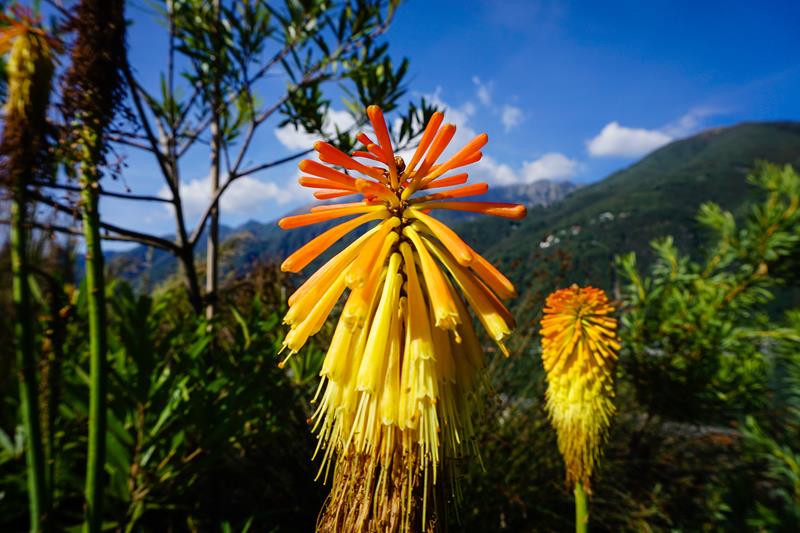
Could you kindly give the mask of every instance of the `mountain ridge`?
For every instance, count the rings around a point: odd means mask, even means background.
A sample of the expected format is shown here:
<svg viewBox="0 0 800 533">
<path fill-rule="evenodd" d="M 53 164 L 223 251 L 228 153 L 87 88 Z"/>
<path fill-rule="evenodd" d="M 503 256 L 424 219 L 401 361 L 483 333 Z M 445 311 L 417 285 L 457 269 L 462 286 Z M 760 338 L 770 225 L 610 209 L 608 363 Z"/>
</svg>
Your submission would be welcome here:
<svg viewBox="0 0 800 533">
<path fill-rule="evenodd" d="M 474 247 L 500 266 L 519 287 L 525 287 L 515 305 L 529 312 L 540 308 L 540 299 L 556 287 L 577 283 L 582 285 L 591 284 L 613 291 L 617 282 L 612 262 L 615 255 L 634 251 L 644 264 L 652 258 L 650 241 L 671 234 L 683 252 L 698 255 L 707 236 L 695 218 L 701 203 L 713 201 L 737 215 L 756 192 L 748 184 L 745 176 L 755 170 L 760 160 L 800 166 L 800 122 L 781 121 L 777 122 L 751 122 L 703 131 L 696 135 L 670 143 L 629 166 L 613 173 L 604 179 L 581 188 L 550 208 L 531 210 L 525 220 L 518 222 L 491 220 L 481 224 L 469 222 L 460 225 L 457 231 Z"/>
<path fill-rule="evenodd" d="M 750 122 L 705 130 L 693 136 L 673 142 L 596 182 L 581 186 L 565 182 L 542 182 L 493 188 L 481 199 L 489 201 L 521 201 L 530 205 L 527 219 L 516 221 L 459 213 L 437 212 L 437 216 L 450 225 L 475 249 L 497 264 L 522 290 L 516 307 L 535 309 L 542 293 L 570 283 L 591 284 L 612 290 L 616 281 L 612 261 L 616 254 L 634 251 L 646 262 L 651 256 L 649 242 L 655 238 L 673 234 L 679 246 L 690 252 L 698 250 L 705 237 L 694 219 L 701 202 L 713 201 L 736 213 L 751 194 L 745 178 L 755 167 L 759 159 L 800 166 L 800 122 L 783 121 L 779 122 Z M 284 231 L 275 224 L 249 221 L 235 228 L 222 228 L 224 272 L 229 276 L 244 275 L 255 262 L 279 261 L 329 227 L 333 222 Z M 112 255 L 109 262 L 114 272 L 146 289 L 166 279 L 177 271 L 177 263 L 169 254 L 156 250 L 148 263 L 146 246 L 125 253 Z"/>
<path fill-rule="evenodd" d="M 259 222 L 251 219 L 235 227 L 220 225 L 220 238 L 224 249 L 222 269 L 224 275 L 242 273 L 255 261 L 279 261 L 309 240 L 332 226 L 337 222 L 326 223 L 284 231 L 277 226 L 277 218 L 267 222 Z M 131 282 L 141 289 L 148 289 L 154 284 L 158 284 L 177 272 L 177 261 L 167 252 L 160 250 L 151 251 L 145 246 L 139 246 L 122 252 L 111 252 L 105 255 L 112 273 Z M 528 207 L 549 206 L 580 187 L 568 181 L 540 180 L 532 183 L 493 187 L 485 194 L 473 198 L 481 201 L 525 203 Z M 477 219 L 480 215 L 463 212 L 441 212 L 436 216 L 449 224 Z M 322 202 L 313 202 L 291 210 L 282 216 L 307 212 L 310 207 Z M 205 252 L 206 238 L 201 236 L 196 252 L 200 255 Z"/>
</svg>

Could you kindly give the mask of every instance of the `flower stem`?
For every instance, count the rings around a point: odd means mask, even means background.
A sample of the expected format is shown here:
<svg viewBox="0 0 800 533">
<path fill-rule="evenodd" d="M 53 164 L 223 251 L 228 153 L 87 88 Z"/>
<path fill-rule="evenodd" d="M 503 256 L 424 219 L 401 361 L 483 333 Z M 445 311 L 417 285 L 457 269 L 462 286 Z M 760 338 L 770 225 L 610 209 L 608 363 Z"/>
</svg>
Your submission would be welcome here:
<svg viewBox="0 0 800 533">
<path fill-rule="evenodd" d="M 30 521 L 30 531 L 40 531 L 43 526 L 43 513 L 45 509 L 45 486 L 44 463 L 38 399 L 37 395 L 38 391 L 34 350 L 34 335 L 32 321 L 33 317 L 30 302 L 31 295 L 28 274 L 26 217 L 27 205 L 24 188 L 20 186 L 11 207 L 12 224 L 10 233 L 13 280 L 13 299 L 16 313 L 15 326 L 17 369 L 20 378 L 19 383 L 20 400 L 26 441 L 25 445 L 27 468 Z"/>
<path fill-rule="evenodd" d="M 586 492 L 580 481 L 575 484 L 574 492 L 575 502 L 575 527 L 576 533 L 588 533 L 588 528 L 589 513 L 588 506 L 588 500 Z"/>
<path fill-rule="evenodd" d="M 99 227 L 97 173 L 93 165 L 84 163 L 82 200 L 83 204 L 83 222 L 86 251 L 86 284 L 89 318 L 90 366 L 89 435 L 85 495 L 87 508 L 84 526 L 84 532 L 95 533 L 101 530 L 102 514 L 103 480 L 105 457 L 106 419 L 106 331 L 105 289 L 102 252 Z M 91 157 L 90 161 L 96 161 L 96 157 Z"/>
</svg>

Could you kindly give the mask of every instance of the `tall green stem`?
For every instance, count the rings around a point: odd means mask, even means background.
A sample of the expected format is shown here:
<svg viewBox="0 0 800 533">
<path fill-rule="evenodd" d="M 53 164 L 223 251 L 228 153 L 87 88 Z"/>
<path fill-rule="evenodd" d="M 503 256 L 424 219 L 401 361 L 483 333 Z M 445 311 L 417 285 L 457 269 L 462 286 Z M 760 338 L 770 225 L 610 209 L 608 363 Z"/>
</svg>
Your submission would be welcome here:
<svg viewBox="0 0 800 533">
<path fill-rule="evenodd" d="M 575 525 L 576 533 L 588 533 L 588 527 L 589 515 L 587 494 L 580 481 L 576 483 L 574 490 L 575 506 Z"/>
<path fill-rule="evenodd" d="M 93 163 L 96 159 L 93 142 L 88 142 L 86 161 L 82 166 L 82 180 L 83 227 L 86 250 L 86 282 L 89 319 L 90 366 L 89 436 L 85 495 L 87 507 L 83 531 L 90 533 L 101 532 L 102 516 L 103 476 L 105 459 L 106 417 L 106 315 L 103 258 L 99 225 L 97 174 L 96 167 Z"/>
<path fill-rule="evenodd" d="M 12 223 L 10 236 L 13 279 L 13 298 L 15 309 L 15 324 L 17 368 L 19 375 L 19 387 L 23 424 L 27 441 L 25 446 L 26 452 L 30 521 L 30 531 L 42 531 L 44 519 L 42 514 L 45 508 L 45 475 L 38 398 L 38 391 L 34 345 L 33 319 L 30 301 L 31 295 L 28 276 L 30 271 L 27 256 L 27 233 L 26 222 L 27 204 L 24 186 L 20 185 L 11 206 Z"/>
</svg>

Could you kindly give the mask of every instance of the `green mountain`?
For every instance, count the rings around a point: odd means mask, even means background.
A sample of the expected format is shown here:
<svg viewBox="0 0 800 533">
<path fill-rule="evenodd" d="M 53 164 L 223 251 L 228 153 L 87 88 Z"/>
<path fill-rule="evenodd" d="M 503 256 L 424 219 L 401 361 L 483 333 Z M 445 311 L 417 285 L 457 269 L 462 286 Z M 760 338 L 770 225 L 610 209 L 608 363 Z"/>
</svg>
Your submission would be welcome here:
<svg viewBox="0 0 800 533">
<path fill-rule="evenodd" d="M 729 127 L 711 129 L 686 139 L 670 143 L 627 168 L 617 172 L 598 182 L 578 189 L 560 202 L 548 208 L 531 210 L 525 220 L 511 223 L 503 220 L 477 221 L 462 224 L 458 230 L 463 237 L 501 266 L 522 289 L 517 306 L 521 316 L 531 317 L 534 310 L 540 307 L 542 297 L 558 286 L 566 286 L 572 283 L 587 284 L 614 289 L 613 256 L 634 250 L 644 263 L 651 257 L 650 240 L 672 234 L 681 249 L 695 254 L 705 237 L 695 219 L 700 204 L 711 200 L 736 214 L 753 192 L 745 179 L 760 160 L 800 166 L 800 122 L 776 122 L 772 123 L 745 123 Z"/>
<path fill-rule="evenodd" d="M 285 231 L 279 228 L 276 221 L 265 223 L 251 221 L 234 228 L 223 226 L 219 230 L 222 241 L 222 272 L 226 277 L 246 274 L 255 262 L 279 262 L 305 243 L 340 221 L 321 224 Z M 113 273 L 131 282 L 140 289 L 150 288 L 176 273 L 178 266 L 173 256 L 163 250 L 154 250 L 144 246 L 139 246 L 127 251 L 107 254 L 107 261 Z M 577 187 L 572 183 L 543 180 L 528 184 L 521 184 L 491 188 L 487 194 L 475 198 L 485 201 L 506 202 L 514 201 L 524 203 L 530 208 L 549 206 L 561 200 Z M 478 215 L 456 212 L 446 212 L 440 218 L 450 224 L 479 219 Z M 205 237 L 201 237 L 197 255 L 204 256 Z M 309 206 L 305 206 L 287 214 L 307 212 Z"/>
<path fill-rule="evenodd" d="M 671 143 L 645 157 L 640 161 L 593 184 L 578 188 L 568 183 L 545 182 L 494 188 L 482 199 L 492 201 L 522 201 L 530 207 L 526 220 L 513 222 L 484 216 L 449 215 L 447 220 L 468 243 L 499 265 L 520 288 L 520 296 L 515 305 L 520 316 L 530 319 L 540 307 L 542 298 L 554 288 L 574 283 L 595 285 L 611 290 L 614 286 L 613 256 L 634 250 L 645 263 L 650 257 L 650 240 L 672 234 L 680 247 L 689 252 L 696 252 L 704 238 L 695 219 L 699 204 L 712 200 L 736 213 L 752 193 L 745 178 L 759 160 L 800 165 L 800 122 L 775 122 L 771 123 L 748 123 L 708 130 L 689 138 Z M 229 276 L 245 275 L 256 262 L 279 261 L 330 226 L 322 224 L 283 232 L 275 223 L 250 222 L 238 227 L 223 229 L 223 271 Z M 175 273 L 178 265 L 167 253 L 139 248 L 109 257 L 109 263 L 115 272 L 143 287 L 150 287 Z"/>
</svg>

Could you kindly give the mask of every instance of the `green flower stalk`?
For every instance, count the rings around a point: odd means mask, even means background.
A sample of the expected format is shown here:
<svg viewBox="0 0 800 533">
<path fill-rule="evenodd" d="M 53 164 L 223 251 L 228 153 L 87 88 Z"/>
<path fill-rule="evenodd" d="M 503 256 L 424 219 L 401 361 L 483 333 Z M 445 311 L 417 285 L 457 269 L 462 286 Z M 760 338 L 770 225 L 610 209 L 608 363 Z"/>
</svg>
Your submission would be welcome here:
<svg viewBox="0 0 800 533">
<path fill-rule="evenodd" d="M 86 252 L 86 282 L 89 319 L 90 363 L 89 435 L 85 492 L 86 504 L 84 531 L 95 533 L 101 531 L 106 429 L 106 313 L 104 267 L 100 230 L 99 199 L 99 182 L 106 149 L 104 134 L 121 99 L 122 89 L 120 70 L 124 60 L 124 3 L 120 0 L 81 0 L 70 24 L 78 32 L 72 53 L 71 66 L 65 77 L 64 108 L 69 127 L 67 140 L 75 166 L 70 170 L 76 173 L 82 189 L 81 196 L 82 218 Z"/>
<path fill-rule="evenodd" d="M 558 435 L 558 447 L 565 461 L 567 482 L 574 487 L 576 515 L 576 531 L 585 532 L 588 528 L 588 504 L 587 495 L 590 491 L 590 480 L 601 454 L 615 409 L 614 405 L 613 373 L 619 347 L 616 334 L 617 322 L 611 315 L 614 309 L 602 290 L 590 287 L 581 288 L 574 284 L 569 288 L 556 291 L 547 298 L 541 325 L 543 363 L 547 376 L 546 407 Z"/>
<path fill-rule="evenodd" d="M 46 496 L 44 458 L 38 397 L 38 382 L 34 349 L 34 331 L 29 280 L 30 268 L 27 255 L 27 243 L 30 209 L 27 188 L 42 169 L 42 162 L 46 160 L 46 114 L 49 100 L 53 70 L 53 48 L 51 43 L 30 17 L 22 16 L 19 21 L 5 17 L 6 26 L 0 34 L 0 53 L 11 52 L 7 65 L 8 85 L 8 99 L 5 106 L 5 125 L 0 149 L 3 159 L 2 178 L 12 193 L 10 237 L 15 315 L 14 323 L 21 409 L 26 439 L 26 455 L 31 531 L 40 531 L 45 527 L 48 505 Z"/>
</svg>

